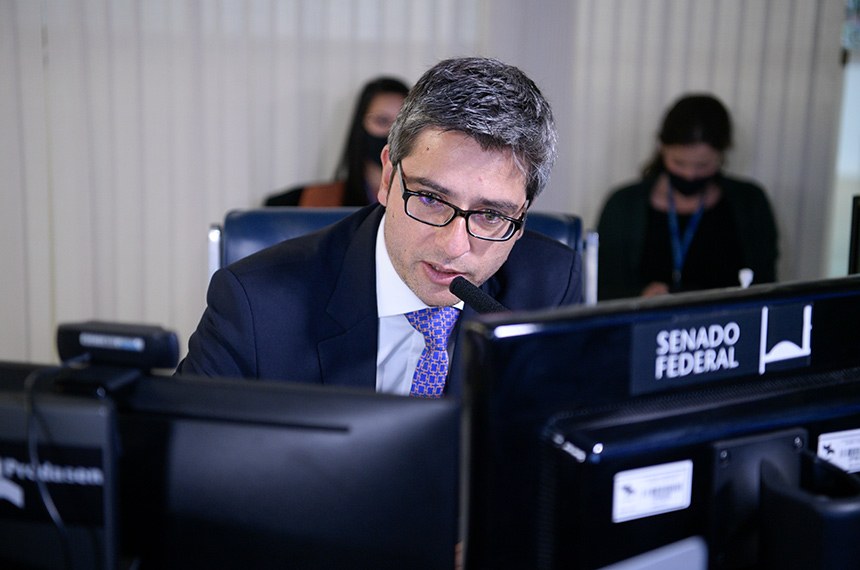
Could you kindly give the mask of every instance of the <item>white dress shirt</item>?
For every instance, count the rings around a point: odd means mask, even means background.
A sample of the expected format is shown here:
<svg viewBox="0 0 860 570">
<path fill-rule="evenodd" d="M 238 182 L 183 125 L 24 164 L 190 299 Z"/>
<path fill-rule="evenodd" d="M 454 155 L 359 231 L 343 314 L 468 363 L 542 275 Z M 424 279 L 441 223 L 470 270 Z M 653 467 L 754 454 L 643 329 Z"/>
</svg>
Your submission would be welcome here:
<svg viewBox="0 0 860 570">
<path fill-rule="evenodd" d="M 409 395 L 414 371 L 425 343 L 423 335 L 411 326 L 404 315 L 412 311 L 428 308 L 408 287 L 395 271 L 387 250 L 384 239 L 384 216 L 378 228 L 375 253 L 376 279 L 376 292 L 379 323 L 376 386 L 377 392 L 405 395 Z M 461 302 L 453 306 L 462 309 L 463 303 Z M 449 356 L 451 349 L 451 343 L 449 343 Z"/>
</svg>

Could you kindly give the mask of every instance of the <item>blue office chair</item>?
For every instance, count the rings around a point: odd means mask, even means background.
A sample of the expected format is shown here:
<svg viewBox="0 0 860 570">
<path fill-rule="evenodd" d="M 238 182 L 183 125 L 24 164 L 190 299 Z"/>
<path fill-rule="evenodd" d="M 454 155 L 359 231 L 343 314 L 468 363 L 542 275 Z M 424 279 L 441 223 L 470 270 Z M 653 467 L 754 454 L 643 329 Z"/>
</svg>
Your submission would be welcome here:
<svg viewBox="0 0 860 570">
<path fill-rule="evenodd" d="M 358 209 L 354 207 L 315 208 L 287 207 L 266 207 L 252 209 L 234 210 L 227 213 L 223 223 L 210 226 L 209 237 L 209 277 L 216 270 L 248 255 L 284 240 L 299 236 L 320 229 L 337 221 Z M 583 235 L 582 222 L 579 217 L 568 214 L 548 212 L 529 212 L 526 224 L 527 229 L 542 233 L 584 253 L 586 239 Z M 590 234 L 588 257 L 596 259 L 596 240 Z M 585 298 L 589 303 L 589 283 L 592 279 L 586 279 Z M 585 265 L 588 269 L 591 265 L 586 261 Z"/>
</svg>

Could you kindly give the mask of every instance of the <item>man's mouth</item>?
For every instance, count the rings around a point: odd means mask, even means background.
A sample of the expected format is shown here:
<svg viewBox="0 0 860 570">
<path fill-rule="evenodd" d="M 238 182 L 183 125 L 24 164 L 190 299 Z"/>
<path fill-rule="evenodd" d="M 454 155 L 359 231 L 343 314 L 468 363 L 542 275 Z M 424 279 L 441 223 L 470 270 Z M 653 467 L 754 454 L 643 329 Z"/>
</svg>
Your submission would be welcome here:
<svg viewBox="0 0 860 570">
<path fill-rule="evenodd" d="M 450 282 L 454 278 L 462 274 L 462 273 L 453 269 L 430 263 L 426 263 L 425 265 L 432 280 L 444 282 Z"/>
</svg>

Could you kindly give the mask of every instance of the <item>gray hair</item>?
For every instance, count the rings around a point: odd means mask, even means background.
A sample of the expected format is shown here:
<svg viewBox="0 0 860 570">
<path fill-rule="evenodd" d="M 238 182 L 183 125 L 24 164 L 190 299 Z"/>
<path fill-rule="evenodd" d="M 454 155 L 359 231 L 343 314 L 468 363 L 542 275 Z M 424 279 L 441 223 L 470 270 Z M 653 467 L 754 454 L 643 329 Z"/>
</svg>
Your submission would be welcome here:
<svg viewBox="0 0 860 570">
<path fill-rule="evenodd" d="M 550 106 L 532 80 L 516 67 L 488 58 L 470 57 L 443 60 L 427 71 L 411 89 L 389 134 L 390 160 L 395 164 L 410 154 L 417 137 L 425 128 L 438 128 L 448 131 L 458 131 L 474 139 L 486 150 L 511 150 L 515 163 L 526 178 L 526 195 L 530 202 L 546 187 L 556 155 L 557 134 Z"/>
</svg>

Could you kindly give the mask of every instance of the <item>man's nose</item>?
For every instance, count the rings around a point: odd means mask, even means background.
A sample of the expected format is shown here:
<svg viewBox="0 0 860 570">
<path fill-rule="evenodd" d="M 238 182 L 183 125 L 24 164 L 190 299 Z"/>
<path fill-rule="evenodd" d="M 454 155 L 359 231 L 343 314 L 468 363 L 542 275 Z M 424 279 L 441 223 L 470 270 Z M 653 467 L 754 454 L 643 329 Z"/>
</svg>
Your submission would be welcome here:
<svg viewBox="0 0 860 570">
<path fill-rule="evenodd" d="M 461 216 L 456 216 L 448 225 L 440 229 L 444 232 L 442 238 L 444 241 L 443 245 L 445 253 L 449 258 L 453 259 L 458 257 L 469 251 L 471 247 L 470 236 L 467 230 L 467 221 L 465 217 Z"/>
</svg>

